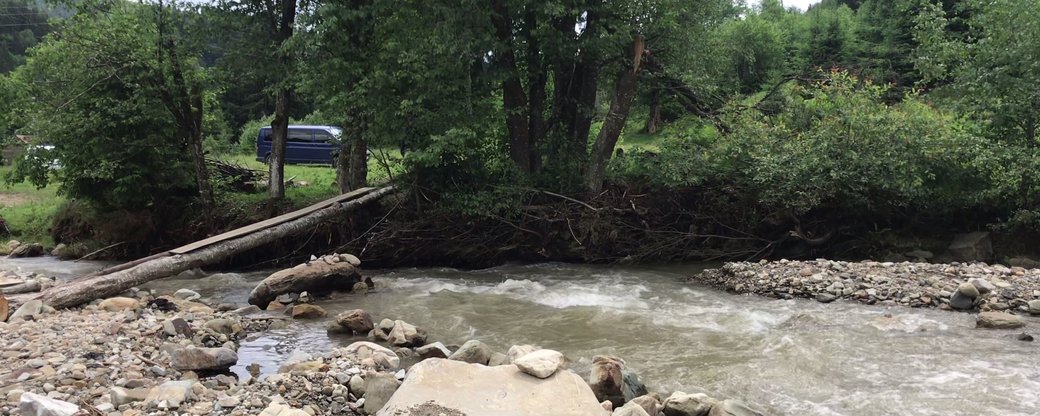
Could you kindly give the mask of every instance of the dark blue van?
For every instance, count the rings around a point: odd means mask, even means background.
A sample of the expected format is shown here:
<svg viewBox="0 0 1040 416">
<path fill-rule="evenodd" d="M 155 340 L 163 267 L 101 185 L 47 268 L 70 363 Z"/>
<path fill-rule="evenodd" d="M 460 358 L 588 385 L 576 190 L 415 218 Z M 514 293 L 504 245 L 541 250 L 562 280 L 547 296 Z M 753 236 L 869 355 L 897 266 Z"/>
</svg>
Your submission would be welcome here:
<svg viewBox="0 0 1040 416">
<path fill-rule="evenodd" d="M 342 129 L 334 126 L 304 125 L 289 125 L 288 130 L 285 157 L 285 164 L 333 164 L 335 155 L 338 152 Z M 267 163 L 271 154 L 272 144 L 272 128 L 268 126 L 260 129 L 257 141 L 257 160 Z"/>
</svg>

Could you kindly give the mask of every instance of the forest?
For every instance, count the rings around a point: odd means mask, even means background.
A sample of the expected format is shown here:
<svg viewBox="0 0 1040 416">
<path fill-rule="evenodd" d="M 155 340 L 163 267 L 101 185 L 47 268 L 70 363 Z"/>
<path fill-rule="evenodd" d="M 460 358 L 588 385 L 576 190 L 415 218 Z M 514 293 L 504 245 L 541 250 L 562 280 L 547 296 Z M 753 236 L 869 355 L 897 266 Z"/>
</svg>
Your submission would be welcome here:
<svg viewBox="0 0 1040 416">
<path fill-rule="evenodd" d="M 22 239 L 38 236 L 49 244 L 80 244 L 84 252 L 119 244 L 108 256 L 139 257 L 365 185 L 394 184 L 401 193 L 383 208 L 323 228 L 274 250 L 305 253 L 302 247 L 347 247 L 385 264 L 444 264 L 478 266 L 510 260 L 625 261 L 641 262 L 789 257 L 883 257 L 930 245 L 957 232 L 987 230 L 1008 237 L 1001 244 L 1027 246 L 1040 227 L 1037 139 L 1040 114 L 1040 5 L 1034 0 L 825 0 L 801 11 L 776 0 L 746 1 L 460 0 L 239 0 L 185 1 L 68 0 L 63 1 L 1 0 L 0 5 L 0 133 L 8 145 L 27 135 L 47 153 L 10 156 L 4 163 L 0 194 L 16 187 L 54 190 L 54 205 L 28 211 L 12 204 L 0 209 L 0 231 Z M 297 189 L 280 148 L 292 123 L 342 126 L 335 166 L 320 168 L 330 180 Z M 269 166 L 254 161 L 258 130 L 270 125 L 275 145 Z M 252 190 L 225 172 L 230 165 L 260 176 Z"/>
</svg>

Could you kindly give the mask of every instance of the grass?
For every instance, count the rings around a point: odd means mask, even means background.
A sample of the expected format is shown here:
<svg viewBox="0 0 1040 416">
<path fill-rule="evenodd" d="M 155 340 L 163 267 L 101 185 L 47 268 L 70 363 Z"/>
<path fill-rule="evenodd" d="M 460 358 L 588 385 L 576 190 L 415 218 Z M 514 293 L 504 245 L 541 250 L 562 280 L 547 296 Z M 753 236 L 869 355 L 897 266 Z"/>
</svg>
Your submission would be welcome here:
<svg viewBox="0 0 1040 416">
<path fill-rule="evenodd" d="M 286 179 L 292 178 L 293 182 L 303 186 L 292 186 L 286 188 L 286 199 L 290 200 L 294 206 L 304 206 L 334 196 L 339 193 L 336 181 L 336 171 L 334 167 L 327 165 L 285 165 L 284 172 Z M 375 185 L 386 183 L 389 179 L 386 168 L 378 160 L 385 155 L 390 169 L 390 175 L 398 176 L 405 171 L 400 161 L 401 157 L 399 150 L 373 149 L 373 156 L 368 159 L 368 182 Z M 224 156 L 223 160 L 256 170 L 267 171 L 267 166 L 263 163 L 256 160 L 254 155 L 239 154 Z M 264 192 L 254 194 L 235 194 L 234 198 L 241 202 L 259 202 L 267 198 Z"/>
<path fill-rule="evenodd" d="M 55 213 L 65 200 L 57 194 L 57 184 L 49 184 L 46 188 L 38 189 L 30 183 L 7 184 L 0 179 L 0 218 L 4 219 L 12 235 L 8 238 L 26 242 L 36 242 L 48 247 L 54 244 L 50 234 L 51 221 Z M 0 178 L 4 178 L 12 168 L 8 166 L 0 166 Z"/>
</svg>

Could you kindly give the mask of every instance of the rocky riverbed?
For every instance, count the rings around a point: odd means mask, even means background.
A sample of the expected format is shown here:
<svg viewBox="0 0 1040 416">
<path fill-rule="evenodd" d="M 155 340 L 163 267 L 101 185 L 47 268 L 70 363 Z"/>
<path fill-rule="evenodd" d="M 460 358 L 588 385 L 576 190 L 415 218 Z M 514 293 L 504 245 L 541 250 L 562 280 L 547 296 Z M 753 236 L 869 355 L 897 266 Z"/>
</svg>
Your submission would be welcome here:
<svg viewBox="0 0 1040 416">
<path fill-rule="evenodd" d="M 1040 269 L 1030 269 L 973 263 L 936 264 L 903 262 L 899 263 L 870 261 L 850 262 L 824 260 L 806 261 L 741 262 L 727 263 L 720 267 L 703 271 L 689 279 L 741 294 L 752 294 L 782 299 L 809 298 L 825 303 L 841 299 L 867 304 L 898 305 L 970 311 L 1005 311 L 1011 313 L 1040 315 Z"/>
<path fill-rule="evenodd" d="M 273 301 L 266 312 L 255 306 L 211 305 L 190 289 L 163 296 L 144 290 L 135 290 L 79 308 L 54 310 L 36 301 L 25 302 L 0 328 L 0 413 L 45 416 L 97 415 L 114 416 L 163 415 L 242 415 L 285 416 L 365 414 L 474 416 L 509 411 L 518 414 L 664 416 L 741 416 L 758 414 L 742 402 L 680 392 L 650 393 L 620 357 L 596 356 L 587 380 L 567 369 L 568 358 L 559 352 L 528 345 L 519 345 L 499 352 L 476 339 L 457 346 L 428 341 L 426 331 L 400 320 L 383 319 L 375 323 L 365 310 L 352 310 L 330 317 L 304 293 L 293 295 L 290 305 Z M 330 332 L 358 334 L 369 339 L 283 364 L 274 374 L 264 375 L 256 364 L 247 365 L 250 377 L 239 378 L 227 370 L 234 365 L 243 365 L 236 351 L 246 336 L 284 325 L 288 319 L 326 320 Z"/>
</svg>

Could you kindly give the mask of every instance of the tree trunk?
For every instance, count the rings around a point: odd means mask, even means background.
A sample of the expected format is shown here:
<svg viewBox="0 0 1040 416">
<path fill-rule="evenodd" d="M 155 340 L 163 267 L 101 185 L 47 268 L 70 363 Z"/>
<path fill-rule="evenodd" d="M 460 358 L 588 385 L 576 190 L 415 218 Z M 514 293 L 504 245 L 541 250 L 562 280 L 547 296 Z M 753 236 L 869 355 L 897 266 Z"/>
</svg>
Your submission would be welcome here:
<svg viewBox="0 0 1040 416">
<path fill-rule="evenodd" d="M 268 188 L 270 197 L 276 199 L 280 199 L 284 198 L 284 160 L 288 130 L 288 93 L 287 88 L 279 88 L 276 98 L 275 113 L 271 126 L 272 130 L 271 136 L 272 142 L 272 146 L 271 153 L 268 159 L 269 169 L 269 179 Z"/>
<path fill-rule="evenodd" d="M 214 203 L 214 196 L 212 187 L 209 176 L 209 171 L 205 159 L 205 151 L 203 147 L 203 99 L 201 91 L 193 89 L 191 99 L 192 103 L 191 108 L 192 119 L 190 127 L 189 141 L 193 157 L 193 161 L 198 189 L 204 205 L 210 208 Z"/>
<path fill-rule="evenodd" d="M 528 145 L 530 149 L 530 168 L 533 173 L 541 170 L 542 162 L 537 146 L 544 138 L 546 132 L 544 116 L 546 96 L 547 71 L 541 58 L 540 46 L 537 40 L 537 36 L 533 33 L 537 27 L 537 16 L 529 6 L 525 20 L 525 29 L 527 40 L 528 99 L 529 135 Z"/>
<path fill-rule="evenodd" d="M 492 20 L 498 40 L 502 46 L 500 55 L 495 58 L 500 66 L 507 75 L 503 81 L 503 102 L 506 115 L 506 123 L 509 139 L 509 145 L 510 157 L 521 171 L 529 174 L 532 170 L 531 162 L 532 152 L 530 141 L 530 127 L 528 122 L 527 105 L 527 98 L 523 90 L 516 64 L 515 54 L 513 48 L 512 20 L 503 0 L 495 0 L 492 5 L 494 10 Z"/>
<path fill-rule="evenodd" d="M 367 186 L 368 162 L 368 149 L 367 142 L 362 134 L 352 141 L 350 156 L 350 168 L 347 176 L 348 180 L 349 190 L 357 189 Z"/>
<path fill-rule="evenodd" d="M 652 135 L 657 133 L 659 131 L 662 120 L 659 92 L 655 90 L 651 97 L 651 100 L 648 117 L 645 129 L 647 133 Z"/>
<path fill-rule="evenodd" d="M 290 102 L 293 92 L 289 79 L 292 73 L 292 60 L 289 51 L 285 50 L 286 43 L 293 35 L 296 14 L 297 0 L 283 0 L 279 2 L 281 18 L 275 30 L 278 43 L 276 52 L 282 71 L 281 85 L 278 85 L 275 100 L 275 114 L 272 123 L 272 148 L 269 167 L 269 196 L 275 199 L 284 199 L 284 175 L 285 153 L 290 113 Z"/>
<path fill-rule="evenodd" d="M 366 186 L 367 180 L 367 143 L 361 135 L 356 135 L 349 138 L 344 138 L 341 144 L 339 155 L 337 159 L 337 182 L 341 193 L 346 193 L 359 188 Z"/>
<path fill-rule="evenodd" d="M 618 139 L 623 129 L 638 88 L 638 81 L 644 49 L 644 42 L 642 37 L 637 36 L 633 41 L 631 48 L 632 60 L 631 67 L 622 71 L 617 82 L 611 105 L 602 127 L 593 146 L 585 176 L 586 191 L 592 194 L 598 193 L 602 188 L 607 166 Z"/>
<path fill-rule="evenodd" d="M 147 282 L 177 274 L 186 270 L 220 262 L 231 256 L 281 239 L 287 236 L 310 230 L 320 223 L 339 216 L 375 201 L 393 192 L 392 186 L 375 190 L 356 199 L 345 201 L 310 213 L 301 217 L 266 228 L 235 238 L 222 241 L 182 254 L 171 254 L 163 256 L 155 256 L 152 260 L 141 262 L 130 268 L 117 268 L 114 273 L 75 280 L 43 291 L 39 297 L 43 302 L 55 308 L 68 308 L 102 298 L 110 297 Z"/>
</svg>

